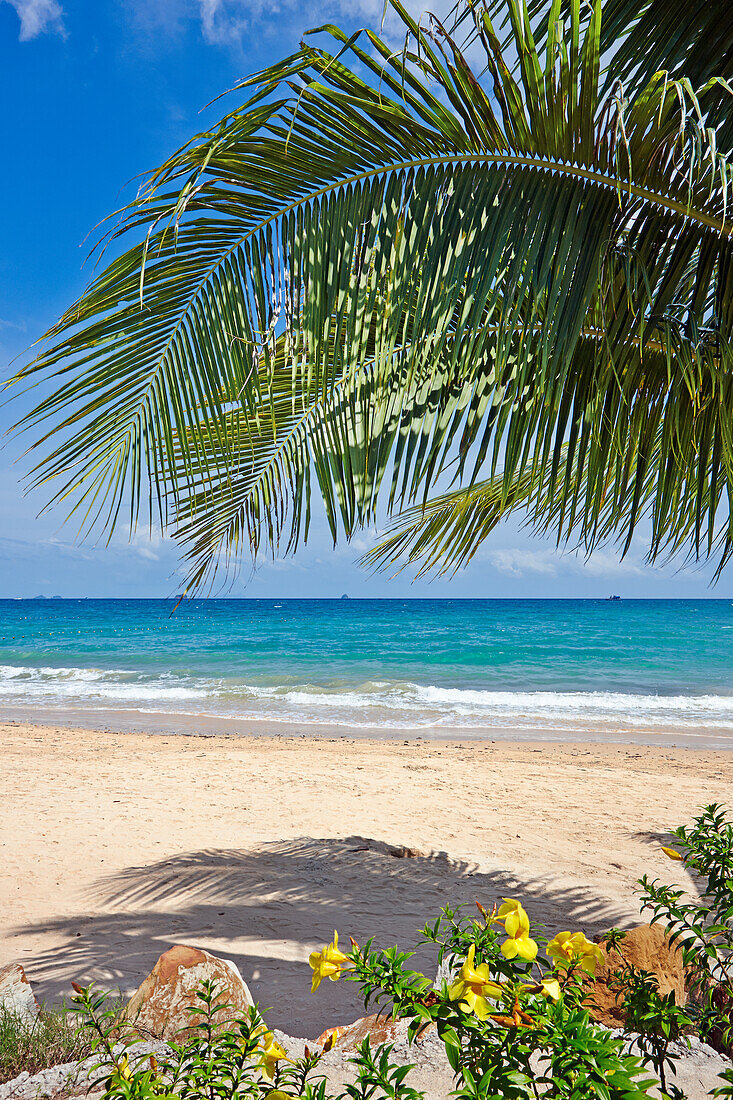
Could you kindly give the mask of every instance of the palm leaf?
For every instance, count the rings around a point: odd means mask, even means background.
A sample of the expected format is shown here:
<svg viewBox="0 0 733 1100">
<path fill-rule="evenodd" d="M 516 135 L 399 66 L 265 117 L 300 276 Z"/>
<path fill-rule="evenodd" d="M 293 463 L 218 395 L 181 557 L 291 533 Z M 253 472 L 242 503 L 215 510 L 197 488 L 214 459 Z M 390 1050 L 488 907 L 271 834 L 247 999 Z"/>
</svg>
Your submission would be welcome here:
<svg viewBox="0 0 733 1100">
<path fill-rule="evenodd" d="M 247 101 L 161 166 L 105 243 L 114 249 L 131 234 L 137 241 L 111 262 L 48 335 L 47 345 L 15 382 L 55 385 L 22 423 L 43 451 L 32 476 L 86 522 L 111 530 L 125 507 L 133 523 L 145 503 L 182 542 L 195 584 L 244 551 L 295 545 L 306 534 L 315 482 L 336 538 L 374 520 L 383 483 L 391 509 L 422 501 L 450 466 L 461 480 L 498 479 L 500 513 L 524 500 L 535 522 L 594 539 L 604 527 L 608 500 L 621 510 L 628 539 L 647 508 L 653 507 L 652 553 L 669 544 L 711 554 L 732 484 L 730 333 L 733 310 L 727 162 L 716 146 L 690 85 L 654 75 L 631 100 L 603 92 L 601 6 L 582 27 L 576 4 L 563 35 L 548 33 L 541 57 L 520 7 L 507 3 L 518 67 L 514 75 L 488 15 L 475 12 L 487 79 L 479 79 L 441 25 L 422 28 L 393 0 L 408 41 L 400 54 L 370 32 L 349 39 L 335 27 L 324 28 L 336 52 L 310 46 L 245 82 Z"/>
</svg>

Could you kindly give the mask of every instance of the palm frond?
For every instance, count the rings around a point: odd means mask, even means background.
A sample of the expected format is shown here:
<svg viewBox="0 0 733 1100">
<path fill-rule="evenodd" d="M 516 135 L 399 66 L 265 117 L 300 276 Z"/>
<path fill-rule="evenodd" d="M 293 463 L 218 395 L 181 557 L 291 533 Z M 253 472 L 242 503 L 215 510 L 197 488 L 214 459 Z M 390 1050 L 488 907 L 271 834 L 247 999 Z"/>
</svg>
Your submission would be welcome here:
<svg viewBox="0 0 733 1100">
<path fill-rule="evenodd" d="M 510 511 L 526 508 L 531 498 L 533 488 L 530 476 L 525 474 L 506 492 L 502 473 L 495 477 L 438 496 L 421 505 L 408 508 L 399 514 L 391 524 L 384 538 L 360 558 L 360 564 L 375 572 L 391 569 L 397 573 L 414 566 L 416 579 L 431 574 L 438 576 L 452 575 L 468 564 L 485 541 Z"/>
<path fill-rule="evenodd" d="M 603 59 L 602 87 L 607 94 L 620 85 L 632 99 L 656 73 L 661 72 L 698 90 L 699 104 L 707 126 L 714 131 L 717 145 L 729 153 L 733 151 L 733 113 L 731 109 L 731 95 L 733 91 L 733 12 L 728 0 L 603 0 L 599 55 Z M 511 7 L 503 0 L 483 0 L 475 3 L 458 0 L 447 18 L 448 26 L 467 48 L 480 36 L 481 13 L 485 10 L 496 23 L 508 51 L 509 63 L 516 74 L 522 61 L 514 46 Z M 563 36 L 577 11 L 582 26 L 592 19 L 593 5 L 572 0 L 527 0 L 524 15 L 538 44 L 543 46 L 550 37 Z"/>
<path fill-rule="evenodd" d="M 182 542 L 196 584 L 221 562 L 286 541 L 292 549 L 306 532 L 316 486 L 336 537 L 374 520 L 383 483 L 393 510 L 424 500 L 449 465 L 462 481 L 500 477 L 499 511 L 514 505 L 519 484 L 537 525 L 551 521 L 591 539 L 603 525 L 605 501 L 623 502 L 628 537 L 654 495 L 653 551 L 673 541 L 712 553 L 717 518 L 733 483 L 730 387 L 733 266 L 727 161 L 708 129 L 692 86 L 655 74 L 632 99 L 602 90 L 602 5 L 582 24 L 576 3 L 561 36 L 553 23 L 540 54 L 521 6 L 507 0 L 518 67 L 514 75 L 487 14 L 477 24 L 487 79 L 477 77 L 452 38 L 437 21 L 423 28 L 394 0 L 408 38 L 399 54 L 372 32 L 348 38 L 335 27 L 325 28 L 334 52 L 312 45 L 245 82 L 247 101 L 163 165 L 105 243 L 114 248 L 131 233 L 136 242 L 111 262 L 48 335 L 46 348 L 15 382 L 55 386 L 22 423 L 43 451 L 33 476 L 88 522 L 111 530 L 125 507 L 133 523 L 145 503 Z"/>
<path fill-rule="evenodd" d="M 654 534 L 648 557 L 652 563 L 662 556 L 671 561 L 682 549 L 693 559 L 701 552 L 691 539 L 698 517 L 689 497 L 682 515 L 680 498 L 673 491 L 674 477 L 660 487 L 648 467 L 637 499 L 637 470 L 629 471 L 624 497 L 601 490 L 599 511 L 590 518 L 586 510 L 580 522 L 565 513 L 563 501 L 554 493 L 550 477 L 539 487 L 526 472 L 507 489 L 502 471 L 495 477 L 433 497 L 423 504 L 406 509 L 393 519 L 383 537 L 359 559 L 361 565 L 374 572 L 411 570 L 416 578 L 452 576 L 469 563 L 498 526 L 509 514 L 518 514 L 534 534 L 551 535 L 557 547 L 583 551 L 588 557 L 601 544 L 621 541 L 620 558 L 624 557 L 630 546 L 629 532 L 631 511 L 648 519 Z M 733 536 L 729 507 L 722 507 L 723 519 L 717 525 L 712 517 L 709 526 L 708 554 L 717 553 L 719 573 L 733 555 Z M 570 469 L 568 478 L 572 496 L 576 501 L 587 495 L 586 468 L 579 474 L 577 466 Z M 703 505 L 715 517 L 721 502 L 719 496 Z"/>
</svg>

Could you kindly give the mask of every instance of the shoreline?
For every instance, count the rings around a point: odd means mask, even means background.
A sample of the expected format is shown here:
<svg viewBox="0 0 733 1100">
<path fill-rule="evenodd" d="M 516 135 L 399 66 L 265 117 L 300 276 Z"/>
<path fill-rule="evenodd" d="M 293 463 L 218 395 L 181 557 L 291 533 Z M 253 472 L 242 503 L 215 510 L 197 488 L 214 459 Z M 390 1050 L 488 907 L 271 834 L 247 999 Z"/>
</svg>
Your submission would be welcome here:
<svg viewBox="0 0 733 1100">
<path fill-rule="evenodd" d="M 715 731 L 708 727 L 663 725 L 645 729 L 630 729 L 610 720 L 595 725 L 539 728 L 529 723 L 478 727 L 438 726 L 354 726 L 343 723 L 279 721 L 234 716 L 160 711 L 131 708 L 82 708 L 24 704 L 12 706 L 0 704 L 0 725 L 54 726 L 62 729 L 159 736 L 266 738 L 301 739 L 305 738 L 377 741 L 410 741 L 436 743 L 463 741 L 474 743 L 495 742 L 522 744 L 569 744 L 620 745 L 730 752 L 733 748 L 733 731 Z"/>
<path fill-rule="evenodd" d="M 42 998 L 53 1002 L 68 994 L 71 981 L 97 979 L 103 986 L 134 990 L 162 952 L 175 943 L 190 943 L 236 961 L 255 997 L 273 1008 L 272 1022 L 291 1033 L 314 1037 L 325 1028 L 363 1014 L 349 983 L 328 984 L 316 997 L 310 994 L 308 954 L 334 933 L 409 946 L 417 930 L 444 905 L 520 896 L 534 919 L 557 931 L 565 927 L 593 932 L 640 923 L 633 883 L 645 872 L 673 883 L 679 869 L 658 852 L 669 828 L 687 822 L 700 807 L 713 801 L 733 805 L 733 758 L 730 753 L 619 744 L 309 737 L 184 736 L 106 731 L 0 722 L 0 964 L 21 961 Z"/>
<path fill-rule="evenodd" d="M 154 601 L 43 601 L 26 605 L 3 603 L 0 625 L 0 718 L 73 727 L 125 729 L 140 732 L 345 737 L 447 741 L 452 739 L 581 742 L 675 745 L 716 749 L 733 749 L 733 694 L 731 687 L 733 604 L 726 600 L 645 602 L 572 601 L 410 600 L 278 600 L 190 601 L 173 616 Z"/>
</svg>

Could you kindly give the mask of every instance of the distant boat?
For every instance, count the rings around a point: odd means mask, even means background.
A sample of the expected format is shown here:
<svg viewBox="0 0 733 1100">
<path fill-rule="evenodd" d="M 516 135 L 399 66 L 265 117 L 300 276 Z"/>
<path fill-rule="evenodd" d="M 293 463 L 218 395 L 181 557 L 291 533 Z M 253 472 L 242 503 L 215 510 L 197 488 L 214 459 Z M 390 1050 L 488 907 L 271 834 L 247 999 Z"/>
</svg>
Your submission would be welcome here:
<svg viewBox="0 0 733 1100">
<path fill-rule="evenodd" d="M 349 598 L 350 597 L 346 594 L 344 594 L 339 598 L 342 600 L 348 600 Z"/>
<path fill-rule="evenodd" d="M 616 602 L 621 601 L 621 596 L 616 594 L 615 594 L 608 597 L 608 600 L 612 602 Z"/>
</svg>

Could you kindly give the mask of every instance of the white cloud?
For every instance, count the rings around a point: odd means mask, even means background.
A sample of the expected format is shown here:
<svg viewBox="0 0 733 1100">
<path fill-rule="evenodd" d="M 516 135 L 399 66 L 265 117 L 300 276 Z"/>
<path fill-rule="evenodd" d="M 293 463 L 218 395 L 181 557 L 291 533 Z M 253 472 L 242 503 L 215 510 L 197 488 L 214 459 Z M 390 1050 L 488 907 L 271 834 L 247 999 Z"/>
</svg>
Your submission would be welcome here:
<svg viewBox="0 0 733 1100">
<path fill-rule="evenodd" d="M 298 34 L 329 20 L 345 20 L 349 22 L 366 20 L 373 25 L 380 22 L 383 4 L 378 0 L 288 0 L 197 0 L 203 36 L 208 43 L 219 45 L 244 45 L 246 36 L 254 31 L 264 29 L 268 22 L 273 30 L 282 31 L 282 18 L 287 18 L 288 22 Z"/>
<path fill-rule="evenodd" d="M 170 36 L 179 35 L 188 21 L 195 20 L 199 23 L 202 36 L 209 44 L 236 49 L 247 49 L 249 38 L 255 35 L 278 41 L 288 39 L 281 52 L 291 50 L 305 31 L 328 22 L 339 24 L 349 29 L 363 24 L 380 30 L 384 11 L 384 0 L 123 0 L 135 21 L 146 35 L 157 35 L 163 32 Z M 452 8 L 453 0 L 407 0 L 406 7 L 415 18 L 429 11 L 444 17 Z M 388 12 L 384 32 L 388 38 L 394 37 L 396 46 L 402 45 L 405 30 L 395 15 Z"/>
<path fill-rule="evenodd" d="M 291 572 L 307 572 L 309 568 L 308 563 L 293 557 L 263 558 L 251 574 L 253 576 L 254 572 L 263 573 L 267 571 L 288 573 Z"/>
<path fill-rule="evenodd" d="M 209 42 L 215 44 L 225 44 L 239 42 L 249 28 L 251 14 L 242 3 L 227 3 L 223 0 L 199 0 L 203 37 Z"/>
<path fill-rule="evenodd" d="M 175 560 L 177 556 L 177 551 L 171 539 L 164 536 L 158 526 L 150 529 L 143 525 L 131 533 L 122 530 L 114 535 L 110 541 L 110 547 L 124 554 L 130 552 L 145 560 L 156 562 L 169 558 Z"/>
<path fill-rule="evenodd" d="M 40 34 L 47 32 L 60 34 L 65 37 L 66 33 L 63 18 L 64 12 L 57 0 L 4 0 L 15 9 L 20 20 L 20 30 L 19 37 L 20 41 L 28 41 Z"/>
<path fill-rule="evenodd" d="M 91 562 L 106 560 L 119 561 L 141 559 L 152 562 L 175 562 L 179 552 L 170 539 L 165 539 L 157 529 L 150 532 L 141 530 L 129 536 L 123 533 L 114 535 L 108 544 L 102 542 L 69 542 L 54 536 L 29 540 L 0 537 L 0 560 L 21 556 L 28 559 L 35 559 L 51 553 L 58 558 Z"/>
<path fill-rule="evenodd" d="M 503 574 L 518 577 L 528 573 L 550 575 L 557 575 L 558 557 L 553 551 L 533 551 L 513 548 L 491 551 L 487 555 L 489 564 Z"/>
<path fill-rule="evenodd" d="M 629 557 L 621 561 L 611 553 L 596 550 L 588 559 L 578 552 L 564 552 L 553 549 L 531 550 L 519 548 L 488 550 L 482 557 L 499 572 L 512 577 L 519 577 L 529 574 L 556 576 L 565 573 L 579 573 L 595 577 L 638 576 L 650 573 L 650 567 L 645 567 L 636 559 Z"/>
<path fill-rule="evenodd" d="M 596 551 L 587 560 L 581 556 L 577 559 L 579 568 L 584 572 L 593 576 L 627 576 L 631 575 L 638 576 L 655 572 L 653 566 L 643 566 L 639 560 L 629 557 L 622 560 L 610 553 Z"/>
<path fill-rule="evenodd" d="M 143 559 L 153 561 L 159 561 L 160 559 L 158 554 L 149 546 L 138 546 L 136 549 L 137 554 Z"/>
</svg>

